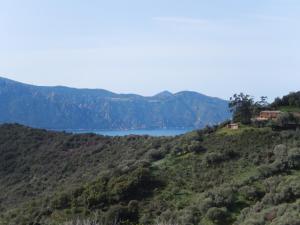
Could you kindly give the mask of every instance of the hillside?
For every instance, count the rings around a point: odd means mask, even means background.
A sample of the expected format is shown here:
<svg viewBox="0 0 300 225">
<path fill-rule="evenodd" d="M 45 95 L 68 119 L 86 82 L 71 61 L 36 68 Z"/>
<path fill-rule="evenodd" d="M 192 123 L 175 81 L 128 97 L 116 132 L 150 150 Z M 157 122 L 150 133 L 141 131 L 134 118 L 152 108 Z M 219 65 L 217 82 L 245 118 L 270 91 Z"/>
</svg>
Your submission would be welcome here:
<svg viewBox="0 0 300 225">
<path fill-rule="evenodd" d="M 104 90 L 79 89 L 63 87 L 44 87 L 29 85 L 2 78 L 0 78 L 0 123 L 18 123 L 38 128 L 57 129 L 135 129 L 184 128 L 200 128 L 206 125 L 216 124 L 230 118 L 227 101 L 216 98 L 209 97 L 195 92 L 181 92 L 174 94 L 167 92 L 163 92 L 157 95 L 150 97 L 146 97 L 130 94 L 117 94 Z"/>
<path fill-rule="evenodd" d="M 90 134 L 77 135 L 34 129 L 18 125 L 1 125 L 0 133 L 0 224 L 36 225 L 115 224 L 190 224 L 213 225 L 298 225 L 300 220 L 300 132 L 291 130 L 285 131 L 273 131 L 269 128 L 244 127 L 236 131 L 226 130 L 227 128 L 211 128 L 172 138 L 141 136 L 107 137 Z"/>
</svg>

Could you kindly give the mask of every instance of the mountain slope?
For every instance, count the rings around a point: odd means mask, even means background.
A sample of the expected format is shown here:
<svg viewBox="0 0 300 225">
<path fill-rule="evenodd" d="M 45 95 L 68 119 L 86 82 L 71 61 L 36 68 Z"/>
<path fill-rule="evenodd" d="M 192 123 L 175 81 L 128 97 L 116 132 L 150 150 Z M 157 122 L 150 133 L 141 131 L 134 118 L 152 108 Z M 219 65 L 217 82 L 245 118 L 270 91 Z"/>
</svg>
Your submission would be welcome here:
<svg viewBox="0 0 300 225">
<path fill-rule="evenodd" d="M 216 98 L 209 97 L 195 92 L 182 92 L 174 94 L 167 92 L 161 93 L 152 97 L 143 97 L 138 95 L 128 94 L 117 94 L 104 90 L 79 89 L 63 87 L 44 87 L 29 85 L 2 78 L 0 78 L 0 123 L 9 122 L 15 122 L 33 127 L 53 129 L 144 129 L 167 128 L 198 128 L 203 127 L 208 124 L 215 124 L 230 118 L 230 114 L 226 101 Z"/>
<path fill-rule="evenodd" d="M 107 137 L 90 134 L 75 135 L 34 129 L 17 125 L 1 125 L 0 133 L 0 225 L 16 224 L 21 225 L 44 225 L 79 224 L 76 219 L 83 220 L 82 224 L 121 224 L 126 225 L 147 224 L 161 224 L 244 225 L 298 225 L 300 220 L 300 131 L 273 131 L 268 128 L 245 127 L 235 131 L 228 130 L 224 133 L 224 128 L 213 128 L 197 131 L 184 135 L 170 138 L 141 136 Z M 93 223 L 87 220 L 98 222 Z"/>
</svg>

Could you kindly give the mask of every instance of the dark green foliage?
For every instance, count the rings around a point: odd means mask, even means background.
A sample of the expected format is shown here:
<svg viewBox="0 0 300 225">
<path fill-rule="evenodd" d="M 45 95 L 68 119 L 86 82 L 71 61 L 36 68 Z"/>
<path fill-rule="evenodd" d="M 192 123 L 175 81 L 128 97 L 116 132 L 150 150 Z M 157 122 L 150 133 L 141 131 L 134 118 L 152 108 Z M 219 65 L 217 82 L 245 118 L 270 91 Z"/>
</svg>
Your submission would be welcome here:
<svg viewBox="0 0 300 225">
<path fill-rule="evenodd" d="M 229 107 L 233 113 L 233 120 L 236 122 L 240 122 L 244 124 L 250 124 L 251 122 L 252 115 L 254 102 L 253 98 L 252 98 L 248 95 L 246 95 L 242 93 L 238 94 L 234 94 L 234 96 L 230 98 Z"/>
<path fill-rule="evenodd" d="M 108 204 L 109 198 L 108 200 L 109 195 L 108 197 L 107 187 L 108 179 L 104 178 L 102 178 L 86 186 L 82 192 L 82 194 L 78 196 L 73 196 L 77 199 L 81 197 L 84 201 L 84 203 L 88 209 L 92 210 L 96 208 L 101 208 Z"/>
<path fill-rule="evenodd" d="M 209 209 L 206 215 L 208 219 L 212 221 L 215 224 L 226 224 L 226 219 L 228 216 L 229 215 L 226 208 L 219 208 L 213 207 Z"/>
<path fill-rule="evenodd" d="M 164 157 L 167 152 L 163 149 L 152 149 L 148 151 L 147 154 L 147 158 L 152 161 L 156 161 L 161 159 L 164 158 Z"/>
<path fill-rule="evenodd" d="M 259 115 L 260 112 L 264 110 L 271 110 L 271 106 L 270 105 L 267 101 L 267 97 L 265 96 L 261 96 L 259 101 L 254 102 L 254 98 L 247 94 L 241 93 L 239 94 L 234 94 L 230 99 L 229 103 L 229 107 L 231 111 L 233 114 L 233 121 L 248 125 L 249 124 L 251 124 L 257 127 L 263 127 L 266 125 L 267 121 L 252 121 L 253 118 Z"/>
<path fill-rule="evenodd" d="M 128 174 L 126 174 L 119 177 L 113 177 L 108 184 L 107 188 L 108 188 L 110 195 L 110 201 L 115 202 L 119 202 L 128 201 L 134 199 L 141 199 L 149 194 L 152 189 L 157 186 L 159 182 L 153 179 L 150 172 L 149 168 L 139 168 Z"/>
<path fill-rule="evenodd" d="M 298 114 L 297 113 L 297 117 L 294 113 L 284 112 L 278 117 L 276 121 L 271 124 L 271 127 L 277 128 L 282 129 L 280 130 L 296 129 L 300 128 L 300 118 Z"/>
<path fill-rule="evenodd" d="M 257 224 L 268 225 L 296 224 L 300 219 L 299 211 L 300 199 L 300 132 L 295 130 L 273 131 L 268 128 L 249 128 L 236 133 L 219 133 L 217 127 L 211 127 L 174 138 L 155 138 L 146 136 L 106 137 L 89 134 L 76 135 L 38 130 L 16 125 L 2 125 L 0 129 L 0 225 L 61 225 L 68 221 L 73 225 L 80 221 L 88 221 L 92 224 L 119 224 L 128 225 L 166 223 L 166 224 L 241 225 Z"/>
<path fill-rule="evenodd" d="M 239 192 L 243 198 L 244 198 L 248 201 L 257 201 L 261 199 L 265 194 L 264 191 L 260 190 L 259 188 L 255 186 L 251 186 L 245 185 L 246 186 L 242 186 L 239 190 Z"/>
<path fill-rule="evenodd" d="M 233 151 L 234 150 L 229 149 L 222 152 L 216 153 L 214 152 L 206 154 L 205 159 L 205 163 L 206 161 L 207 165 L 216 165 L 221 162 L 234 159 L 236 157 L 238 157 L 238 153 Z"/>
<path fill-rule="evenodd" d="M 284 106 L 300 107 L 300 92 L 293 92 L 289 94 L 285 96 L 284 96 L 281 98 L 276 98 L 274 102 L 273 104 L 272 102 L 272 107 L 278 108 Z"/>
<path fill-rule="evenodd" d="M 202 145 L 200 141 L 195 141 L 195 140 L 191 142 L 188 146 L 188 151 L 191 152 L 198 153 L 202 153 L 206 152 L 206 150 Z"/>
</svg>

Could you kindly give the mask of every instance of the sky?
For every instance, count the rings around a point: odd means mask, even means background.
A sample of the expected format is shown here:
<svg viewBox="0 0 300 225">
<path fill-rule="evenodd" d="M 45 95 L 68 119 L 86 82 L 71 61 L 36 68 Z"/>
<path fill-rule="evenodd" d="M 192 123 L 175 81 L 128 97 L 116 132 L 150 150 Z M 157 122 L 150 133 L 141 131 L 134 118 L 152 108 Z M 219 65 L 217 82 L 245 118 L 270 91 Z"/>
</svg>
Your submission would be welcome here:
<svg viewBox="0 0 300 225">
<path fill-rule="evenodd" d="M 243 92 L 255 96 L 267 96 L 271 99 L 300 89 L 300 0 L 144 0 L 23 0 L 0 0 L 0 76 L 31 84 L 52 86 L 61 85 L 82 88 L 101 88 L 120 93 L 134 93 L 149 96 L 165 90 L 176 92 L 186 90 L 196 91 L 208 95 L 227 99 L 235 93 Z"/>
</svg>

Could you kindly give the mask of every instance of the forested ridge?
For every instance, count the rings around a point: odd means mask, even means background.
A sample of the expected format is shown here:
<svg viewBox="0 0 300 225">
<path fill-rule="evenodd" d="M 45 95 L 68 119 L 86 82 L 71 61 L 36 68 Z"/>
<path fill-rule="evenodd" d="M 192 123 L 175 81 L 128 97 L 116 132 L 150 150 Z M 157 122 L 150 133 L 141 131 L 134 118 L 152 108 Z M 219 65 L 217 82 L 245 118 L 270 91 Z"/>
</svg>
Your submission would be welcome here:
<svg viewBox="0 0 300 225">
<path fill-rule="evenodd" d="M 230 118 L 230 113 L 228 107 L 227 101 L 217 98 L 210 97 L 196 92 L 186 91 L 180 92 L 173 94 L 169 92 L 163 92 L 150 97 L 146 97 L 134 94 L 117 94 L 101 89 L 78 89 L 59 86 L 53 87 L 36 86 L 21 83 L 0 77 L 0 123 L 18 123 L 32 127 L 39 128 L 62 130 L 68 129 L 69 130 L 92 130 L 96 129 L 101 130 L 108 130 L 150 129 L 201 128 L 208 124 L 213 125 Z"/>
</svg>

